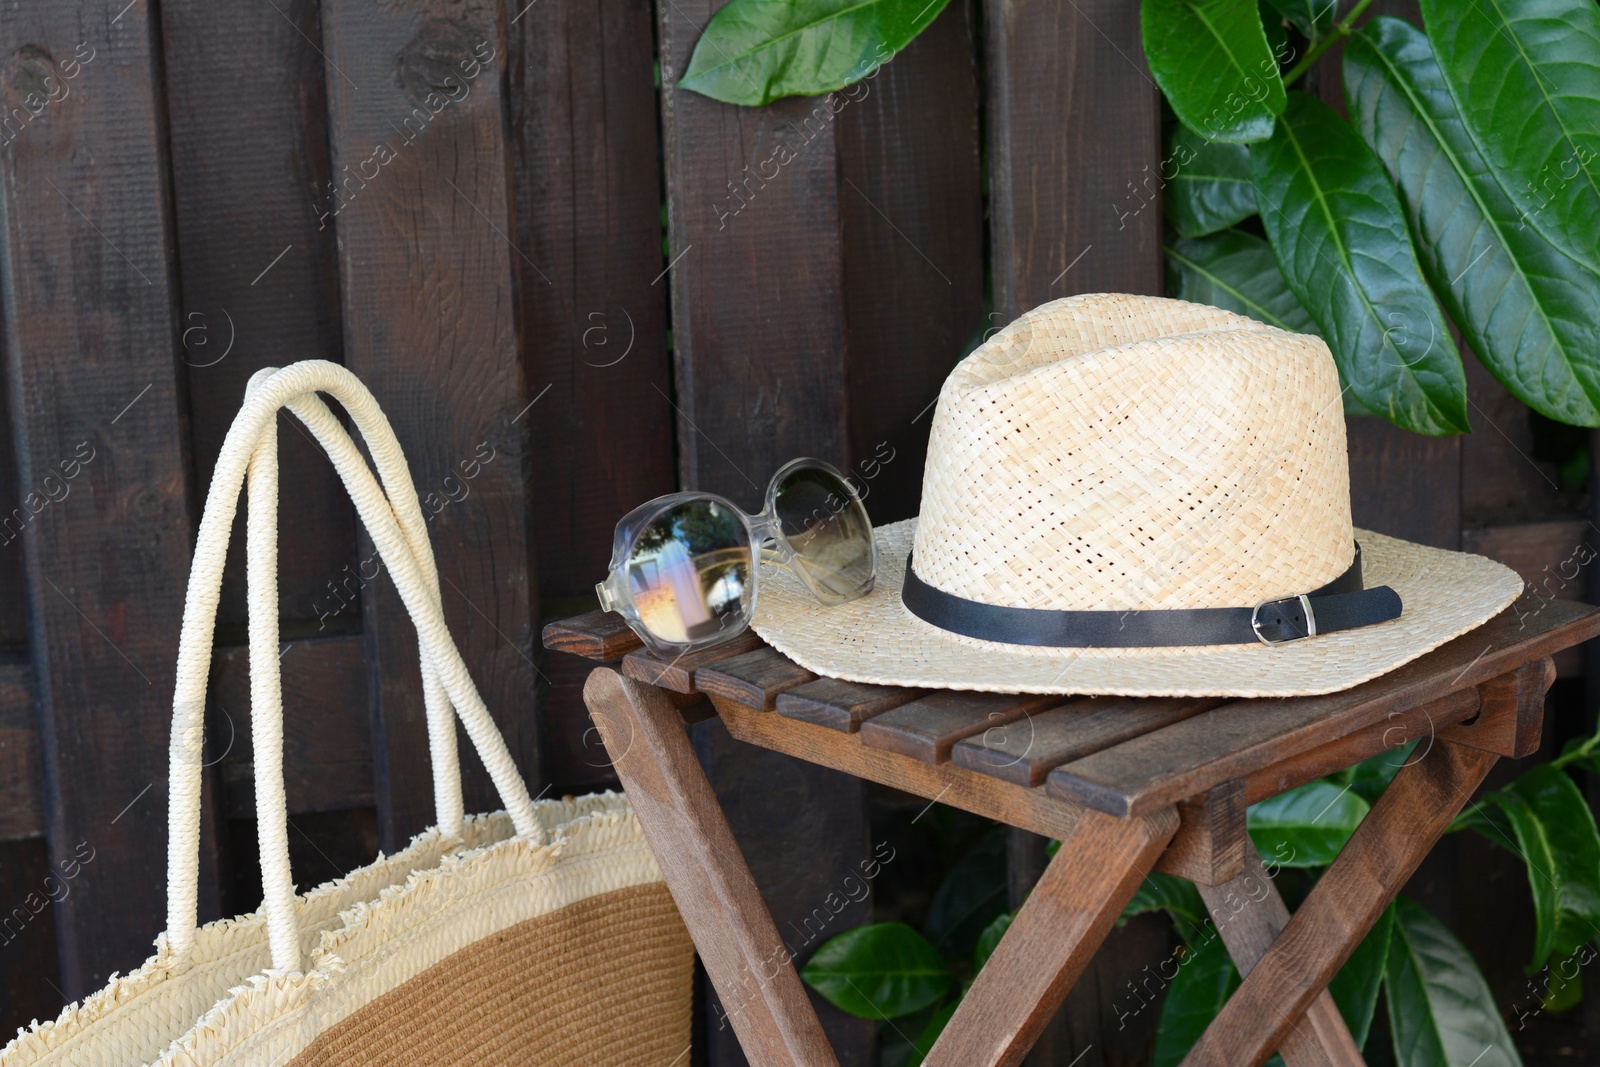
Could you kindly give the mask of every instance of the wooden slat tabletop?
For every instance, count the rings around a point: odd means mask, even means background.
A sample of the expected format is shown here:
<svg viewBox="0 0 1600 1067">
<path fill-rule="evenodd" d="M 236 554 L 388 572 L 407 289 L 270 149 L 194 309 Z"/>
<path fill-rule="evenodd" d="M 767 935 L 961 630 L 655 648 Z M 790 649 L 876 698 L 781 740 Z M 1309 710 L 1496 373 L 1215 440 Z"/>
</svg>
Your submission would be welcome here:
<svg viewBox="0 0 1600 1067">
<path fill-rule="evenodd" d="M 935 765 L 948 763 L 1022 788 L 1044 788 L 1052 797 L 1123 817 L 1144 814 L 1280 768 L 1316 764 L 1318 752 L 1356 732 L 1395 722 L 1444 731 L 1479 714 L 1479 685 L 1600 633 L 1600 610 L 1577 602 L 1550 601 L 1530 610 L 1513 606 L 1492 621 L 1395 671 L 1345 691 L 1324 696 L 1251 700 L 1079 697 L 920 690 L 819 678 L 747 633 L 725 645 L 666 661 L 641 648 L 617 616 L 595 613 L 545 627 L 545 644 L 597 660 L 614 660 L 625 648 L 624 673 L 678 693 L 705 692 L 757 712 L 778 712 L 764 734 L 780 730 L 779 722 L 793 719 L 797 730 L 819 725 L 845 734 L 859 732 L 861 746 Z"/>
</svg>

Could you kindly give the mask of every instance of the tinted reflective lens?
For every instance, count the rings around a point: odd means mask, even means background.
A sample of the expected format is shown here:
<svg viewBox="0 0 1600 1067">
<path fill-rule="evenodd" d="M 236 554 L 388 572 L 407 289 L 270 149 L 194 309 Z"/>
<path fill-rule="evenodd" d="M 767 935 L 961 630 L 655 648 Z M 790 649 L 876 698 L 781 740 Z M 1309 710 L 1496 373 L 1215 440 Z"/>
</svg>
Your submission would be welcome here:
<svg viewBox="0 0 1600 1067">
<path fill-rule="evenodd" d="M 687 643 L 739 629 L 746 622 L 751 562 L 749 535 L 738 514 L 713 501 L 692 501 L 675 506 L 655 519 L 637 536 L 625 570 L 634 604 L 644 625 L 663 642 Z"/>
<path fill-rule="evenodd" d="M 865 592 L 873 576 L 873 558 L 870 522 L 862 505 L 854 498 L 839 476 L 820 468 L 802 467 L 787 474 L 774 492 L 774 506 L 781 530 L 796 555 L 796 561 L 822 592 L 829 597 L 847 598 Z"/>
</svg>

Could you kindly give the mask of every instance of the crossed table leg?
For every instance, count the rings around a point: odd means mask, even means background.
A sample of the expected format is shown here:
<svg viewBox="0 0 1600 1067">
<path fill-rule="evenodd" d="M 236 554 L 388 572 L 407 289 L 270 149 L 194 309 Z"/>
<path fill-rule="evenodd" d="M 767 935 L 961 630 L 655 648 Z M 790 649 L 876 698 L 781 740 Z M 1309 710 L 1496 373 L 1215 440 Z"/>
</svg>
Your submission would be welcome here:
<svg viewBox="0 0 1600 1067">
<path fill-rule="evenodd" d="M 1291 1067 L 1355 1067 L 1363 1062 L 1325 987 L 1493 764 L 1494 753 L 1439 739 L 1423 758 L 1402 769 L 1301 908 L 1291 917 L 1249 846 L 1244 874 L 1221 886 L 1202 889 L 1217 926 L 1246 980 L 1183 1062 L 1190 1067 L 1260 1064 L 1277 1048 Z M 584 696 L 720 1000 L 747 1055 L 753 1064 L 837 1067 L 833 1052 L 683 728 L 678 708 L 657 688 L 600 667 L 589 676 Z M 1179 827 L 1177 813 L 1169 809 L 1125 820 L 1085 809 L 1063 835 L 1059 850 L 924 1062 L 933 1067 L 1018 1065 Z M 1220 914 L 1241 891 L 1252 904 Z"/>
</svg>

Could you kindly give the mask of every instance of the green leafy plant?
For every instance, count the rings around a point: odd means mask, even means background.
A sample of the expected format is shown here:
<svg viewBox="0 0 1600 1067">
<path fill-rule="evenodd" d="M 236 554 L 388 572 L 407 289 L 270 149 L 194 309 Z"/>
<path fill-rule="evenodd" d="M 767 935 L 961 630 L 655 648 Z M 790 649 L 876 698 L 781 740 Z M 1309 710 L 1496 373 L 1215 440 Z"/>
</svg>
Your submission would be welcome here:
<svg viewBox="0 0 1600 1067">
<path fill-rule="evenodd" d="M 1510 393 L 1546 417 L 1573 425 L 1600 426 L 1600 216 L 1600 8 L 1591 0 L 1423 0 L 1425 31 L 1388 17 L 1357 24 L 1372 0 L 1233 0 L 1142 0 L 1141 21 L 1148 64 L 1173 113 L 1163 166 L 1169 292 L 1325 338 L 1341 371 L 1350 413 L 1376 413 L 1417 432 L 1446 435 L 1468 429 L 1466 378 L 1451 326 Z M 709 22 L 679 85 L 723 101 L 758 106 L 787 95 L 828 93 L 872 74 L 932 22 L 947 0 L 731 0 Z M 1345 44 L 1343 70 L 1348 119 L 1294 85 L 1339 41 Z"/>
</svg>

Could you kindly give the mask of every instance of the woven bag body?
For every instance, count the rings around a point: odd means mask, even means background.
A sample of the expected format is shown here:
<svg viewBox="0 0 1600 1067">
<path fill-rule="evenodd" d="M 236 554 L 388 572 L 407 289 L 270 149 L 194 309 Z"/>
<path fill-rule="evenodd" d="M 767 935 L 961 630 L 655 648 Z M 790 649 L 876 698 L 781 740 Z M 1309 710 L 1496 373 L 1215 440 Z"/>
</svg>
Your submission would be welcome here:
<svg viewBox="0 0 1600 1067">
<path fill-rule="evenodd" d="M 311 361 L 257 375 L 218 461 L 196 547 L 181 639 L 172 746 L 168 927 L 145 964 L 49 1021 L 26 1029 L 0 1053 L 0 1067 L 163 1067 L 458 1064 L 592 1067 L 671 1064 L 690 1043 L 693 947 L 625 797 L 615 793 L 533 803 L 443 626 L 436 569 L 402 452 L 370 394 L 343 367 Z M 439 825 L 418 835 L 406 849 L 297 897 L 288 871 L 276 617 L 276 415 L 281 406 L 294 411 L 329 452 L 418 627 Z M 260 912 L 196 927 L 201 717 L 221 570 L 234 506 L 249 476 L 248 551 L 253 741 L 265 901 Z M 508 811 L 464 818 L 455 732 L 459 714 Z M 361 430 L 383 481 L 381 488 L 341 424 L 314 394 L 335 395 Z"/>
</svg>

